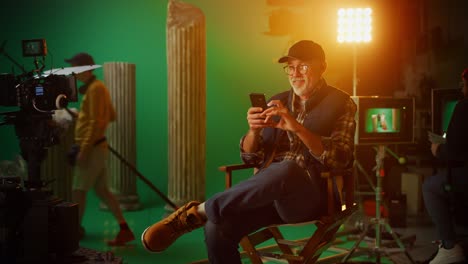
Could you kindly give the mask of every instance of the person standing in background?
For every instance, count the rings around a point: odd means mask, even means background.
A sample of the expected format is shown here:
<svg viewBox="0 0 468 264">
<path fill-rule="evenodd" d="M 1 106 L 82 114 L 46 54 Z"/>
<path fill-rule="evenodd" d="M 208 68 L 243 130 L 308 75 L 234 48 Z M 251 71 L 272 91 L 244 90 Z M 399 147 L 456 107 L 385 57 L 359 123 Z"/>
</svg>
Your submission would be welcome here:
<svg viewBox="0 0 468 264">
<path fill-rule="evenodd" d="M 445 143 L 440 143 L 430 137 L 432 154 L 441 161 L 447 162 L 447 170 L 440 170 L 440 172 L 426 179 L 423 184 L 423 196 L 426 208 L 433 221 L 436 226 L 438 236 L 441 241 L 437 254 L 429 264 L 445 264 L 462 262 L 465 263 L 466 259 L 462 247 L 456 243 L 456 236 L 453 213 L 451 211 L 454 201 L 451 197 L 454 193 L 464 189 L 468 186 L 468 83 L 468 67 L 462 73 L 463 86 L 462 90 L 464 98 L 457 103 L 448 126 Z"/>
<path fill-rule="evenodd" d="M 108 181 L 107 162 L 109 151 L 105 136 L 105 132 L 108 124 L 116 119 L 116 115 L 109 92 L 103 82 L 97 79 L 91 70 L 76 74 L 76 78 L 84 84 L 79 88 L 79 92 L 84 95 L 76 121 L 75 132 L 75 144 L 79 145 L 79 149 L 73 171 L 73 180 L 72 201 L 79 204 L 80 239 L 84 236 L 85 230 L 81 224 L 85 210 L 87 191 L 93 187 L 97 195 L 108 207 L 120 225 L 120 230 L 115 239 L 111 240 L 106 243 L 110 246 L 117 246 L 122 245 L 135 239 L 133 232 L 130 229 L 123 215 L 117 200 L 113 193 L 109 189 Z M 94 65 L 94 59 L 87 53 L 79 53 L 69 59 L 64 60 L 72 66 L 81 66 Z"/>
</svg>

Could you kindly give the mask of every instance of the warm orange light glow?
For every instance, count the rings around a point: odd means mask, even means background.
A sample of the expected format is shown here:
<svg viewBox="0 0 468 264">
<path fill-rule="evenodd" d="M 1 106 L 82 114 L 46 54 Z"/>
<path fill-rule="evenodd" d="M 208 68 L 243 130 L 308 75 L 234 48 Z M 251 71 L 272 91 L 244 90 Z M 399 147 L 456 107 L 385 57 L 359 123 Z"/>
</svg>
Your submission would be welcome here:
<svg viewBox="0 0 468 264">
<path fill-rule="evenodd" d="M 371 34 L 372 28 L 372 8 L 340 8 L 338 11 L 338 34 L 337 41 L 341 43 L 346 42 L 350 43 L 355 42 L 359 43 L 362 42 L 370 42 L 372 38 Z"/>
</svg>

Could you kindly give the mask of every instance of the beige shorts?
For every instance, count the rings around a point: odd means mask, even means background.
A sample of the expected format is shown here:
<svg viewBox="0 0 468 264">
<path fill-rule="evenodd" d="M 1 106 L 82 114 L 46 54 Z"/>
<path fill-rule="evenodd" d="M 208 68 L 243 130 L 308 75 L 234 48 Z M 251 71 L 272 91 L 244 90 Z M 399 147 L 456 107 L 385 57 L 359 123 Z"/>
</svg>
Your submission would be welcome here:
<svg viewBox="0 0 468 264">
<path fill-rule="evenodd" d="M 73 190 L 80 190 L 87 191 L 93 187 L 97 188 L 106 187 L 108 186 L 108 176 L 107 169 L 108 149 L 99 146 L 95 146 L 90 152 L 85 164 L 79 165 L 74 166 L 73 171 Z"/>
</svg>

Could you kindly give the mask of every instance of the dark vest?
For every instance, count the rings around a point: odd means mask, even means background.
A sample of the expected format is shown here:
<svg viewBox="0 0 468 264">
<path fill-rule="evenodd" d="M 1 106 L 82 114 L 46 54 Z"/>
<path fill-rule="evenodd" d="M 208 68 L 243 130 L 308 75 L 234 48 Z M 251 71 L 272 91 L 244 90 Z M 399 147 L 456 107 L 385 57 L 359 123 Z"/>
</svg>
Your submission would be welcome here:
<svg viewBox="0 0 468 264">
<path fill-rule="evenodd" d="M 350 96 L 342 91 L 331 86 L 325 86 L 320 89 L 317 94 L 308 101 L 306 105 L 307 112 L 303 125 L 312 132 L 319 135 L 329 137 L 339 117 L 345 113 L 345 105 Z M 265 157 L 264 161 L 268 161 L 273 151 L 273 148 L 277 145 L 278 150 L 289 150 L 289 141 L 285 132 L 274 128 L 264 128 L 263 134 Z M 302 145 L 306 163 L 308 166 L 309 171 L 315 170 L 322 171 L 327 169 L 311 156 L 306 146 Z M 279 100 L 291 110 L 293 90 L 274 95 L 271 99 Z"/>
</svg>

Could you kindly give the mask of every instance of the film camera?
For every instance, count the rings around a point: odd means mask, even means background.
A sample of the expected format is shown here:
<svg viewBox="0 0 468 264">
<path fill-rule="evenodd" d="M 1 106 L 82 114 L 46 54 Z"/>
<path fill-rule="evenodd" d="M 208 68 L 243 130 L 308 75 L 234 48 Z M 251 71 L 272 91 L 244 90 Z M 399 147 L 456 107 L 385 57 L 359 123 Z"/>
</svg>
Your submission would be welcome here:
<svg viewBox="0 0 468 264">
<path fill-rule="evenodd" d="M 24 80 L 11 74 L 2 73 L 0 76 L 0 105 L 5 106 L 18 106 L 24 110 L 31 110 L 33 109 L 39 112 L 49 111 L 63 108 L 67 106 L 68 102 L 73 101 L 77 101 L 77 96 L 75 92 L 76 82 L 74 76 L 52 75 L 28 78 Z"/>
<path fill-rule="evenodd" d="M 47 184 L 41 180 L 40 167 L 47 154 L 47 148 L 58 143 L 62 130 L 53 124 L 52 119 L 55 110 L 63 108 L 71 101 L 78 101 L 75 75 L 54 75 L 50 70 L 48 74 L 43 71 L 47 48 L 45 40 L 39 39 L 22 41 L 23 57 L 34 57 L 35 70 L 27 71 L 4 51 L 5 41 L 0 47 L 0 55 L 2 54 L 22 70 L 22 74 L 17 76 L 9 73 L 0 73 L 0 106 L 11 107 L 16 107 L 16 111 L 0 113 L 3 120 L 0 125 L 14 125 L 16 135 L 19 140 L 21 155 L 27 164 L 27 180 L 22 181 L 15 174 L 0 178 L 0 263 L 34 263 L 55 261 L 59 262 L 78 249 L 78 206 L 53 196 L 52 191 L 44 188 Z M 37 59 L 42 56 L 42 60 Z"/>
<path fill-rule="evenodd" d="M 45 40 L 24 40 L 22 45 L 23 49 L 23 56 L 27 57 L 34 56 L 35 59 L 36 69 L 27 73 L 23 67 L 19 67 L 23 70 L 23 74 L 17 76 L 7 73 L 0 74 L 0 106 L 18 106 L 24 110 L 35 110 L 39 112 L 45 112 L 62 108 L 67 106 L 68 102 L 77 102 L 76 80 L 74 75 L 62 75 L 46 74 L 42 72 L 44 65 L 40 68 L 38 66 L 37 56 L 46 56 L 47 50 Z"/>
</svg>

